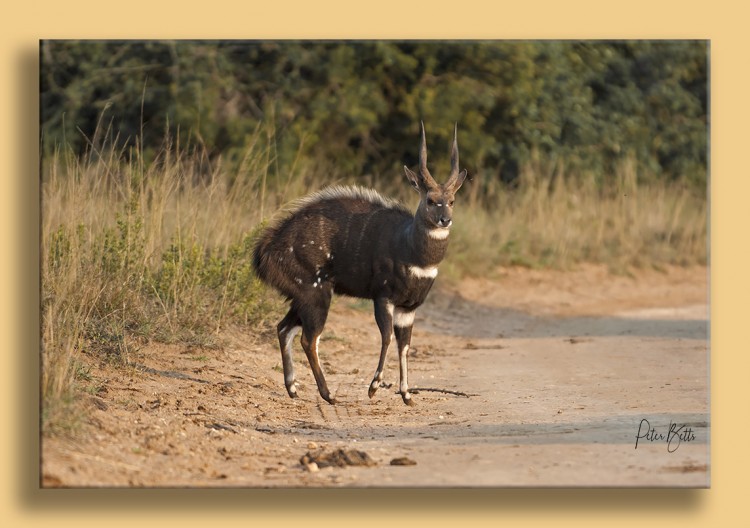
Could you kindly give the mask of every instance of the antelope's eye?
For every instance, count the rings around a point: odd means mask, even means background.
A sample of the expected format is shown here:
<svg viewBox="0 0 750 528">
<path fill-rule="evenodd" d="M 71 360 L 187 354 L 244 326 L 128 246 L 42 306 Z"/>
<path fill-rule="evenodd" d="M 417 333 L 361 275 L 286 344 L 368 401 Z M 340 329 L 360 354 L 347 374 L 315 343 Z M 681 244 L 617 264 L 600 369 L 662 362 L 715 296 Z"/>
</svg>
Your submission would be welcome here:
<svg viewBox="0 0 750 528">
<path fill-rule="evenodd" d="M 435 205 L 435 203 L 432 199 L 428 198 L 427 201 L 427 205 L 430 206 L 430 207 Z"/>
<path fill-rule="evenodd" d="M 448 204 L 451 208 L 454 204 L 454 200 L 450 200 Z"/>
</svg>

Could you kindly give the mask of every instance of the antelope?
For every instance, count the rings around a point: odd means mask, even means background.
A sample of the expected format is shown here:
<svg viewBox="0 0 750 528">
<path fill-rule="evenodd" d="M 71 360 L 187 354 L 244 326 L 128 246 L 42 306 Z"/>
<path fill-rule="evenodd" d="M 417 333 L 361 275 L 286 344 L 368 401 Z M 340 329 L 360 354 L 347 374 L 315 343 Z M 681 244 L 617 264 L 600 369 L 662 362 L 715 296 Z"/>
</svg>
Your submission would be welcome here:
<svg viewBox="0 0 750 528">
<path fill-rule="evenodd" d="M 382 196 L 374 190 L 353 186 L 331 186 L 303 198 L 291 206 L 291 212 L 265 230 L 254 247 L 253 264 L 260 279 L 275 288 L 290 301 L 290 309 L 277 326 L 286 390 L 291 398 L 298 397 L 293 362 L 292 347 L 295 336 L 301 331 L 301 344 L 309 363 L 321 397 L 330 404 L 336 403 L 329 390 L 319 359 L 319 343 L 334 293 L 373 300 L 375 319 L 381 335 L 381 347 L 378 365 L 368 391 L 371 399 L 381 385 L 387 352 L 393 335 L 397 343 L 399 359 L 399 392 L 405 404 L 414 405 L 408 384 L 408 354 L 416 310 L 425 301 L 438 273 L 438 265 L 445 256 L 451 227 L 455 194 L 464 182 L 468 171 L 460 171 L 456 123 L 451 150 L 451 168 L 446 183 L 438 184 L 428 170 L 425 131 L 422 122 L 418 173 L 404 166 L 405 176 L 421 197 L 415 213 L 396 201 Z"/>
</svg>

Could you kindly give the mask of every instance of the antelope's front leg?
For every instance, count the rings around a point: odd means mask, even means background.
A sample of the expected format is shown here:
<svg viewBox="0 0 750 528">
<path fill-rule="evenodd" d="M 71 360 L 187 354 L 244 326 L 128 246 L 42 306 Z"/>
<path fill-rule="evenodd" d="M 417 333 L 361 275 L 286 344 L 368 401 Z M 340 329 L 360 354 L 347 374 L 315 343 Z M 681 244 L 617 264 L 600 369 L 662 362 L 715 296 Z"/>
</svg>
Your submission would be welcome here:
<svg viewBox="0 0 750 528">
<path fill-rule="evenodd" d="M 412 332 L 415 311 L 405 312 L 397 309 L 394 314 L 394 332 L 396 339 L 398 348 L 400 377 L 399 391 L 405 404 L 412 406 L 414 403 L 408 390 L 408 354 Z"/>
<path fill-rule="evenodd" d="M 387 299 L 379 298 L 374 301 L 375 318 L 381 334 L 381 349 L 379 361 L 375 374 L 368 390 L 368 395 L 371 399 L 379 387 L 383 377 L 383 373 L 388 349 L 393 331 L 393 320 L 394 306 Z"/>
</svg>

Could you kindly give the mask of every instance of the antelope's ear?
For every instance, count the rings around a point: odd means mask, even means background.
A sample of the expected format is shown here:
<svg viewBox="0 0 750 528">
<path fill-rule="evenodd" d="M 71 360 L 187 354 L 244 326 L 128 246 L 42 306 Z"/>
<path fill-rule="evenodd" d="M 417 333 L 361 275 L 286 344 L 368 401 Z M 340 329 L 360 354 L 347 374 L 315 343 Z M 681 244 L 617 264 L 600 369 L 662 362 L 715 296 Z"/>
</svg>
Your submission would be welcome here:
<svg viewBox="0 0 750 528">
<path fill-rule="evenodd" d="M 446 184 L 446 187 L 450 188 L 451 191 L 455 193 L 461 187 L 464 182 L 467 175 L 467 170 L 465 169 L 458 173 L 456 176 L 452 176 Z"/>
<path fill-rule="evenodd" d="M 420 181 L 420 177 L 415 173 L 408 168 L 409 167 L 404 166 L 405 174 L 411 185 L 419 192 L 421 192 Z"/>
</svg>

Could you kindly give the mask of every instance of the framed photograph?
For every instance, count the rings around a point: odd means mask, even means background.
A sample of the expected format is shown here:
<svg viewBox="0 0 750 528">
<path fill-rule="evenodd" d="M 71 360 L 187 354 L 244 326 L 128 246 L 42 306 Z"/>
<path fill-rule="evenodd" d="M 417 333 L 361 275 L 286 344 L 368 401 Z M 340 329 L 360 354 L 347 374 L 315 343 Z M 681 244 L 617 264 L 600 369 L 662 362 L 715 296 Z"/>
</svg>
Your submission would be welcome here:
<svg viewBox="0 0 750 528">
<path fill-rule="evenodd" d="M 698 40 L 44 40 L 40 42 L 41 487 L 46 488 L 389 488 L 710 487 L 709 203 L 710 41 Z"/>
</svg>

